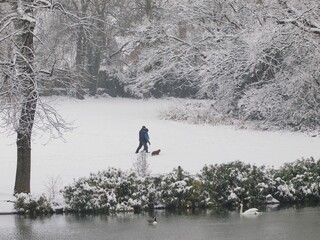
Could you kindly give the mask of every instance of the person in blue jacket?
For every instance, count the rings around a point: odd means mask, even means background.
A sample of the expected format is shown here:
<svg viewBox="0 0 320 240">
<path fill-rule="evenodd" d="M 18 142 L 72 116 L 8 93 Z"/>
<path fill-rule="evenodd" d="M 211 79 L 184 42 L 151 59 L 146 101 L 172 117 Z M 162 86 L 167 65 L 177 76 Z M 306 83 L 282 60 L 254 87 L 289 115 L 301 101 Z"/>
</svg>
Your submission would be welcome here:
<svg viewBox="0 0 320 240">
<path fill-rule="evenodd" d="M 137 148 L 135 153 L 138 153 L 139 151 L 142 147 L 143 145 L 144 149 L 143 150 L 148 153 L 148 146 L 147 144 L 148 142 L 150 146 L 151 144 L 149 140 L 148 129 L 144 126 L 143 125 L 139 132 L 139 144 L 138 148 Z"/>
</svg>

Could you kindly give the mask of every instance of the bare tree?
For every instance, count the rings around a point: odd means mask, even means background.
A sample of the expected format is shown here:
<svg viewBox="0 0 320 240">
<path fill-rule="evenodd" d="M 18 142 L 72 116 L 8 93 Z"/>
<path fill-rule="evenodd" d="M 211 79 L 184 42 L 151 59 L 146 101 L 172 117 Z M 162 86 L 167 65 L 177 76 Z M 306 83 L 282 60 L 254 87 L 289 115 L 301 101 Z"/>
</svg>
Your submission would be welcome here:
<svg viewBox="0 0 320 240">
<path fill-rule="evenodd" d="M 14 190 L 16 193 L 25 192 L 30 192 L 31 151 L 31 136 L 34 123 L 37 104 L 39 95 L 38 94 L 36 79 L 36 74 L 34 70 L 34 41 L 35 19 L 33 5 L 35 1 L 29 0 L 23 1 L 5 1 L 11 3 L 6 8 L 11 7 L 11 14 L 1 21 L 2 31 L 11 24 L 12 32 L 8 35 L 2 37 L 3 42 L 5 38 L 9 38 L 12 42 L 12 51 L 7 53 L 10 54 L 10 63 L 8 61 L 3 72 L 3 79 L 1 89 L 2 110 L 4 105 L 7 111 L 13 105 L 13 112 L 8 116 L 14 116 L 14 119 L 7 119 L 15 122 L 13 124 L 17 133 L 17 165 L 16 178 Z"/>
<path fill-rule="evenodd" d="M 17 168 L 14 192 L 30 192 L 31 151 L 32 134 L 36 128 L 48 132 L 53 137 L 61 137 L 63 130 L 69 129 L 67 125 L 51 105 L 44 102 L 41 94 L 53 86 L 61 86 L 75 90 L 75 97 L 84 98 L 81 90 L 83 81 L 89 80 L 91 93 L 95 95 L 100 68 L 103 63 L 105 68 L 111 58 L 115 59 L 121 54 L 122 48 L 118 49 L 115 35 L 125 35 L 121 30 L 135 17 L 134 11 L 130 11 L 141 0 L 136 0 L 132 6 L 131 1 L 67 0 L 62 2 L 41 0 L 0 0 L 0 49 L 3 53 L 0 57 L 0 110 L 2 127 L 17 133 Z M 123 8 L 129 13 L 127 17 L 123 16 Z"/>
<path fill-rule="evenodd" d="M 150 174 L 148 159 L 148 155 L 146 153 L 142 152 L 138 154 L 137 155 L 136 159 L 134 159 L 133 166 L 133 171 L 135 171 L 139 177 L 144 177 Z"/>
<path fill-rule="evenodd" d="M 62 180 L 60 176 L 49 176 L 48 175 L 47 180 L 45 183 L 45 187 L 47 191 L 49 201 L 54 201 L 59 193 L 59 192 L 62 188 Z"/>
<path fill-rule="evenodd" d="M 3 124 L 9 131 L 14 130 L 17 135 L 17 162 L 16 177 L 14 189 L 14 193 L 30 193 L 31 159 L 31 149 L 32 135 L 35 125 L 39 126 L 53 134 L 54 132 L 61 137 L 62 130 L 69 128 L 57 112 L 51 107 L 43 102 L 39 96 L 41 76 L 42 70 L 35 62 L 37 58 L 35 48 L 37 11 L 52 7 L 48 1 L 27 0 L 11 1 L 0 1 L 6 12 L 0 22 L 0 49 L 6 49 L 5 54 L 1 57 L 0 68 L 0 102 L 1 100 L 0 112 Z"/>
</svg>

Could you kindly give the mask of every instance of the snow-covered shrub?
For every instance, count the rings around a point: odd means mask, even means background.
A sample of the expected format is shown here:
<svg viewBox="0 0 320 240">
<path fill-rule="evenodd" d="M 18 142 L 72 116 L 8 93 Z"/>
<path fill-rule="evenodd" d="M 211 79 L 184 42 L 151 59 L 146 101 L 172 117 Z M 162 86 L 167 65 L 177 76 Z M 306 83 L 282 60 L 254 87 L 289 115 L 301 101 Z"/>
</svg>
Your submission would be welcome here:
<svg viewBox="0 0 320 240">
<path fill-rule="evenodd" d="M 276 172 L 275 176 L 277 183 L 277 190 L 275 195 L 279 201 L 286 202 L 305 202 L 320 201 L 320 160 L 316 161 L 313 157 L 309 159 L 304 159 L 298 160 L 292 163 L 287 163 Z"/>
<path fill-rule="evenodd" d="M 166 175 L 161 176 L 160 183 L 158 187 L 159 194 L 158 195 L 160 204 L 164 205 L 166 209 L 167 208 L 183 208 L 194 207 L 199 204 L 197 204 L 198 200 L 197 198 L 199 193 L 197 189 L 194 188 L 195 184 L 196 184 L 193 178 L 179 166 L 179 167 L 175 169 L 170 173 Z"/>
<path fill-rule="evenodd" d="M 107 212 L 110 210 L 125 210 L 128 205 L 129 196 L 132 190 L 131 188 L 132 184 L 131 183 L 133 176 L 130 176 L 120 170 L 113 168 L 109 168 L 108 170 L 100 172 L 96 174 L 90 174 L 90 178 L 82 178 L 75 182 L 71 185 L 64 188 L 63 194 L 69 209 L 74 211 L 83 212 L 81 211 L 98 212 Z"/>
<path fill-rule="evenodd" d="M 278 176 L 275 180 L 276 191 L 274 193 L 275 198 L 279 200 L 281 202 L 287 203 L 294 202 L 296 201 L 295 192 L 295 190 L 293 186 L 289 182 L 289 184 L 279 177 Z"/>
<path fill-rule="evenodd" d="M 150 208 L 154 207 L 150 205 L 154 200 L 155 191 L 156 191 L 154 187 L 153 181 L 150 176 L 142 177 L 137 176 L 134 182 L 133 182 L 135 191 L 133 191 L 130 197 L 130 205 L 134 207 L 136 209 L 134 210 L 146 209 L 152 207 Z"/>
<path fill-rule="evenodd" d="M 37 215 L 44 214 L 53 213 L 53 209 L 50 202 L 47 199 L 44 195 L 37 197 L 32 196 L 31 194 L 21 193 L 15 195 L 16 199 L 15 203 L 14 204 L 14 209 L 20 214 L 26 214 Z"/>
<path fill-rule="evenodd" d="M 82 178 L 70 185 L 64 188 L 63 192 L 65 200 L 70 211 L 85 212 L 98 212 L 121 211 L 132 211 L 136 208 L 146 208 L 149 203 L 149 199 L 152 194 L 152 182 L 148 176 L 144 177 L 137 176 L 135 172 L 124 172 L 118 169 L 110 168 L 108 170 L 100 172 L 96 174 L 90 174 L 90 178 Z"/>
<path fill-rule="evenodd" d="M 138 211 L 144 209 L 165 208 L 176 209 L 217 206 L 235 206 L 242 202 L 259 204 L 268 203 L 271 197 L 275 199 L 281 203 L 303 203 L 320 200 L 320 160 L 316 161 L 312 158 L 299 160 L 293 163 L 288 163 L 279 169 L 270 168 L 248 164 L 239 161 L 223 164 L 217 164 L 204 167 L 199 175 L 193 176 L 183 170 L 180 166 L 169 173 L 153 177 L 149 175 L 142 177 L 133 172 L 125 172 L 113 168 L 91 175 L 87 178 L 81 178 L 69 186 L 65 187 L 63 193 L 69 210 L 80 212 Z"/>
<path fill-rule="evenodd" d="M 64 188 L 63 192 L 67 207 L 70 211 L 83 212 L 98 212 L 121 211 L 138 211 L 142 209 L 165 208 L 177 208 L 198 207 L 204 205 L 204 198 L 201 192 L 201 184 L 180 167 L 167 174 L 155 177 L 148 175 L 143 177 L 139 176 L 134 172 L 125 173 L 119 170 L 112 168 L 97 174 L 91 174 L 89 178 L 82 178 L 76 181 L 71 185 Z"/>
<path fill-rule="evenodd" d="M 222 114 L 216 109 L 215 105 L 215 101 L 205 100 L 196 100 L 181 104 L 177 103 L 165 111 L 161 112 L 160 117 L 167 120 L 181 121 L 185 121 L 189 123 L 198 124 L 224 125 L 234 125 L 237 120 Z"/>
<path fill-rule="evenodd" d="M 264 166 L 258 167 L 254 165 L 246 164 L 238 161 L 225 164 L 206 166 L 203 168 L 200 176 L 203 186 L 204 191 L 208 192 L 211 202 L 218 205 L 235 205 L 242 201 L 250 203 L 256 202 L 259 203 L 266 203 L 266 196 L 270 195 L 282 203 L 302 203 L 320 201 L 320 160 L 316 161 L 312 158 L 298 160 L 292 163 L 287 163 L 279 169 L 268 168 Z"/>
<path fill-rule="evenodd" d="M 245 164 L 239 161 L 235 161 L 227 164 L 217 164 L 204 167 L 199 177 L 203 185 L 203 189 L 208 192 L 210 200 L 213 204 L 231 206 L 235 205 L 242 201 L 251 202 L 259 202 L 264 201 L 266 195 L 272 192 L 271 191 L 270 183 L 271 179 L 269 173 L 264 166 L 260 167 L 254 166 L 256 165 Z"/>
</svg>

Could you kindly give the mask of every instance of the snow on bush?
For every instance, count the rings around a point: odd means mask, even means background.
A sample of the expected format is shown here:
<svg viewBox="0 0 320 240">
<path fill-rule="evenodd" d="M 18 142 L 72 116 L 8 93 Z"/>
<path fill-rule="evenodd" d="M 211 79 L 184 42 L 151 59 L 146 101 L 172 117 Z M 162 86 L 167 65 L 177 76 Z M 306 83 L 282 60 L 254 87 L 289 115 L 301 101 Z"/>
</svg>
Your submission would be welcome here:
<svg viewBox="0 0 320 240">
<path fill-rule="evenodd" d="M 51 204 L 48 200 L 44 195 L 37 197 L 35 197 L 30 194 L 25 193 L 15 194 L 16 200 L 14 204 L 14 208 L 18 214 L 24 214 L 39 215 L 44 214 L 53 213 L 53 209 Z"/>
<path fill-rule="evenodd" d="M 109 168 L 108 170 L 100 172 L 96 174 L 90 174 L 89 178 L 82 178 L 75 182 L 71 185 L 64 188 L 63 193 L 69 210 L 80 212 L 99 212 L 118 211 L 122 210 L 125 211 L 132 210 L 132 206 L 129 204 L 133 202 L 133 194 L 139 189 L 136 184 L 136 176 L 132 173 L 126 173 L 114 168 Z"/>
<path fill-rule="evenodd" d="M 185 121 L 189 123 L 197 124 L 226 125 L 234 125 L 237 120 L 229 117 L 220 113 L 215 107 L 215 101 L 209 100 L 194 100 L 184 104 L 180 104 L 176 103 L 177 104 L 171 106 L 168 110 L 161 112 L 160 117 L 167 120 L 181 121 Z"/>
<path fill-rule="evenodd" d="M 110 168 L 108 170 L 95 174 L 91 174 L 89 178 L 82 178 L 76 181 L 72 184 L 64 188 L 63 193 L 67 206 L 67 210 L 79 212 L 99 212 L 122 211 L 133 211 L 137 209 L 158 208 L 164 208 L 189 207 L 197 205 L 200 194 L 200 189 L 197 185 L 197 181 L 193 178 L 180 167 L 168 174 L 155 177 L 149 175 L 142 177 L 133 172 L 124 172 L 118 169 Z"/>
<path fill-rule="evenodd" d="M 239 161 L 235 161 L 227 164 L 217 164 L 203 167 L 200 177 L 204 189 L 209 192 L 211 201 L 218 205 L 224 205 L 231 206 L 243 201 L 250 202 L 260 202 L 264 200 L 266 195 L 271 191 L 272 187 L 270 183 L 271 176 L 264 166 L 260 167 L 254 166 L 256 165 L 245 164 Z"/>
<path fill-rule="evenodd" d="M 213 100 L 195 100 L 182 104 L 177 103 L 166 110 L 160 113 L 160 117 L 167 120 L 182 121 L 194 124 L 227 125 L 233 125 L 239 128 L 265 129 L 272 129 L 276 130 L 283 129 L 291 131 L 314 132 L 319 126 L 318 122 L 314 120 L 319 118 L 319 113 L 315 111 L 311 111 L 307 114 L 304 114 L 303 111 L 293 113 L 292 111 L 284 112 L 288 109 L 292 109 L 292 106 L 285 102 L 276 102 L 273 107 L 266 99 L 265 95 L 270 95 L 270 93 L 262 89 L 259 93 L 257 89 L 252 92 L 248 91 L 244 97 L 239 102 L 239 112 L 231 111 L 224 113 L 219 110 L 217 103 Z M 255 97 L 255 102 L 259 102 L 259 108 L 252 98 Z"/>
<path fill-rule="evenodd" d="M 313 157 L 309 159 L 304 159 L 298 160 L 293 163 L 286 163 L 275 175 L 277 179 L 282 178 L 282 183 L 278 186 L 278 190 L 275 194 L 275 196 L 278 196 L 279 200 L 283 202 L 297 202 L 320 201 L 320 160 L 316 161 Z"/>
<path fill-rule="evenodd" d="M 279 169 L 269 168 L 265 166 L 255 166 L 238 161 L 217 165 L 204 166 L 200 174 L 193 176 L 183 170 L 180 166 L 167 174 L 156 176 L 147 175 L 142 177 L 133 172 L 124 172 L 118 169 L 112 168 L 96 174 L 92 174 L 87 178 L 82 178 L 65 187 L 63 191 L 68 210 L 79 212 L 95 212 L 128 211 L 157 208 L 176 209 L 217 206 L 223 206 L 232 207 L 237 205 L 241 202 L 252 204 L 271 203 L 299 203 L 316 202 L 320 200 L 320 160 L 316 161 L 312 158 L 298 160 L 292 163 L 288 163 Z"/>
<path fill-rule="evenodd" d="M 203 198 L 200 191 L 201 190 L 198 185 L 197 187 L 198 181 L 187 172 L 185 172 L 180 166 L 174 170 L 170 173 L 166 175 L 161 176 L 159 180 L 160 184 L 156 186 L 158 199 L 157 201 L 166 208 L 182 208 L 195 207 L 200 205 Z"/>
</svg>

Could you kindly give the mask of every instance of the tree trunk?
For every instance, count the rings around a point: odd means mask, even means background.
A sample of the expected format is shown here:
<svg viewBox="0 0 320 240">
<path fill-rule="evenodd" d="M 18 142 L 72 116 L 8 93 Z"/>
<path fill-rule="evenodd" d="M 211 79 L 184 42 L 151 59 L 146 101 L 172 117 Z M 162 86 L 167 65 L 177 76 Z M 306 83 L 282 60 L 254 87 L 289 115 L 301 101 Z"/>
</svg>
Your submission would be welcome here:
<svg viewBox="0 0 320 240">
<path fill-rule="evenodd" d="M 97 85 L 98 81 L 99 73 L 101 62 L 101 50 L 99 46 L 92 46 L 88 47 L 88 64 L 89 82 L 89 93 L 91 96 L 95 96 L 97 92 Z"/>
<path fill-rule="evenodd" d="M 105 26 L 105 25 L 102 21 L 98 21 L 93 23 L 97 31 L 94 39 L 92 39 L 93 45 L 92 42 L 88 48 L 88 62 L 89 84 L 89 93 L 91 96 L 95 96 L 97 92 L 97 86 L 99 75 L 100 67 L 102 59 L 101 52 L 104 51 L 106 43 Z M 104 19 L 104 15 L 103 10 L 100 10 L 99 15 L 100 19 Z"/>
<path fill-rule="evenodd" d="M 76 92 L 76 98 L 81 99 L 81 100 L 84 99 L 84 93 L 82 89 L 82 80 L 84 77 L 85 54 L 86 42 L 86 38 L 85 36 L 83 27 L 80 27 L 77 38 L 76 47 L 76 66 L 78 77 L 78 78 L 75 84 L 76 84 L 75 88 Z"/>
<path fill-rule="evenodd" d="M 14 193 L 30 193 L 31 161 L 31 136 L 34 123 L 36 109 L 38 97 L 35 75 L 33 71 L 34 51 L 34 34 L 35 22 L 32 4 L 35 2 L 32 0 L 23 0 L 12 4 L 14 10 L 19 14 L 15 21 L 16 35 L 14 40 L 15 52 L 13 59 L 15 70 L 15 75 L 13 76 L 13 80 L 20 90 L 20 111 L 19 124 L 17 130 L 17 161 L 16 178 L 14 190 Z"/>
<path fill-rule="evenodd" d="M 152 0 L 146 0 L 145 3 L 146 3 L 145 8 L 146 14 L 150 19 L 152 15 Z"/>
<path fill-rule="evenodd" d="M 19 121 L 19 127 L 17 131 L 17 164 L 15 185 L 14 189 L 14 193 L 30 193 L 31 171 L 31 138 L 32 130 L 34 122 L 37 103 L 38 95 L 34 86 L 31 81 L 29 82 L 27 91 L 29 95 L 22 104 L 21 115 Z"/>
<path fill-rule="evenodd" d="M 87 71 L 89 75 L 88 79 L 89 93 L 90 96 L 94 96 L 96 95 L 97 85 L 96 77 L 94 69 L 95 68 L 94 63 L 95 63 L 94 59 L 94 55 L 93 50 L 94 52 L 94 48 L 91 43 L 88 47 L 87 52 L 87 61 L 88 59 L 87 67 Z"/>
<path fill-rule="evenodd" d="M 18 133 L 17 140 L 17 162 L 16 177 L 14 191 L 15 193 L 19 193 L 23 192 L 26 193 L 30 193 L 31 170 L 31 152 L 30 141 L 27 136 L 22 136 L 24 135 Z"/>
</svg>

